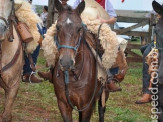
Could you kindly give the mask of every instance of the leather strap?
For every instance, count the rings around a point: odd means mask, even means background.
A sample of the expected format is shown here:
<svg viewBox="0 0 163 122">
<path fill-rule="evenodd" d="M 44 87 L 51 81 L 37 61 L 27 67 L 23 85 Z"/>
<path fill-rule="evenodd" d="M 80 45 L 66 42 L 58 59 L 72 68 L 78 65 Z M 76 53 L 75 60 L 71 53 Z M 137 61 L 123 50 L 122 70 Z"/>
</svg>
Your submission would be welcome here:
<svg viewBox="0 0 163 122">
<path fill-rule="evenodd" d="M 34 62 L 31 54 L 29 52 L 28 57 L 30 64 L 30 66 L 33 72 L 37 71 L 36 70 Z"/>
</svg>

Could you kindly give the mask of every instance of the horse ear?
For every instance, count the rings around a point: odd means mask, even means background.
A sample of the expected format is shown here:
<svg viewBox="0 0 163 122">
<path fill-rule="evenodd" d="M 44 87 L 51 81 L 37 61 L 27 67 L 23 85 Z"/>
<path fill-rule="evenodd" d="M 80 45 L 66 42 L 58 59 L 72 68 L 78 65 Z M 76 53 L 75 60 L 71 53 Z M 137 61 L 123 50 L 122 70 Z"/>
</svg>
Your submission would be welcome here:
<svg viewBox="0 0 163 122">
<path fill-rule="evenodd" d="M 61 13 L 64 9 L 60 1 L 59 0 L 55 0 L 55 6 L 59 13 Z"/>
<path fill-rule="evenodd" d="M 159 3 L 154 0 L 152 3 L 153 8 L 155 12 L 161 15 L 163 14 L 163 8 Z"/>
<path fill-rule="evenodd" d="M 78 6 L 76 9 L 76 10 L 80 15 L 82 13 L 85 7 L 85 2 L 83 0 Z"/>
</svg>

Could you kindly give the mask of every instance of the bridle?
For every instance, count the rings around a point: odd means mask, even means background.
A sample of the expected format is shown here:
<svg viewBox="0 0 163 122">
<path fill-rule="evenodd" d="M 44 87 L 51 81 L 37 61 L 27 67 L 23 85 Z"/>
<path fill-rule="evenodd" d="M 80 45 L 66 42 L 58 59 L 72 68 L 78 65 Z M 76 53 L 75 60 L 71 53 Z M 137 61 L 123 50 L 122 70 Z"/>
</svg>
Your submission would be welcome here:
<svg viewBox="0 0 163 122">
<path fill-rule="evenodd" d="M 8 39 L 11 43 L 12 42 L 14 38 L 13 33 L 13 23 L 15 15 L 14 2 L 14 0 L 10 0 L 12 3 L 12 8 L 9 16 L 8 17 L 7 21 L 4 17 L 0 16 L 0 20 L 3 20 L 4 21 L 6 25 L 6 29 L 9 30 L 9 34 Z M 1 41 L 1 40 L 0 39 L 0 41 Z"/>
<path fill-rule="evenodd" d="M 61 48 L 65 48 L 74 50 L 76 52 L 78 49 L 80 45 L 82 37 L 80 36 L 76 45 L 76 46 L 62 45 L 60 45 L 58 40 L 58 36 L 56 35 L 54 40 L 55 40 L 57 48 L 59 51 Z"/>
<path fill-rule="evenodd" d="M 65 45 L 60 45 L 58 37 L 58 36 L 57 32 L 55 36 L 54 35 L 54 40 L 56 44 L 58 51 L 62 48 L 65 48 L 74 50 L 76 53 L 80 45 L 83 35 L 84 34 L 80 35 L 80 36 L 76 45 L 75 46 Z M 83 23 L 82 25 L 82 29 L 84 29 Z"/>
</svg>

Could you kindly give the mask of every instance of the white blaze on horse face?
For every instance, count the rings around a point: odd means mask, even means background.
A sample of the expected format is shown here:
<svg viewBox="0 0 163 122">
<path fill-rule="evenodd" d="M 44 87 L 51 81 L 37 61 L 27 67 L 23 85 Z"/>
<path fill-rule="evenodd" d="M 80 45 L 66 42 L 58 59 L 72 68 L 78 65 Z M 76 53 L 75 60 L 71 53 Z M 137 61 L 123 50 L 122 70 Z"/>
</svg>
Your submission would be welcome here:
<svg viewBox="0 0 163 122">
<path fill-rule="evenodd" d="M 0 0 L 0 16 L 6 19 L 7 20 L 12 8 L 12 4 L 11 0 Z M 0 23 L 3 24 L 4 24 L 3 20 L 0 19 Z"/>
<path fill-rule="evenodd" d="M 68 18 L 67 17 L 66 24 L 71 24 L 73 22 Z"/>
</svg>

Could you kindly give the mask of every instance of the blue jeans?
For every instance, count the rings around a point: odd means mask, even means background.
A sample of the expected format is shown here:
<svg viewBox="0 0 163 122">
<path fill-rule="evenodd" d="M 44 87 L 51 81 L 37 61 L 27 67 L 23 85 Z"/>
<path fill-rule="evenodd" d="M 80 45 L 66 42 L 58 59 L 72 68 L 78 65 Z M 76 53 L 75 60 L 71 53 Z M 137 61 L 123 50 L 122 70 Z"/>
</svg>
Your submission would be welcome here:
<svg viewBox="0 0 163 122">
<path fill-rule="evenodd" d="M 39 33 L 43 36 L 44 33 L 40 26 L 37 24 L 37 26 Z"/>
<path fill-rule="evenodd" d="M 23 67 L 23 75 L 25 74 L 29 74 L 33 71 L 32 70 L 30 67 L 30 63 L 28 58 L 26 54 L 24 57 L 25 61 L 25 63 Z M 33 61 L 35 64 L 36 65 L 38 55 L 39 55 L 40 46 L 39 44 L 34 52 L 33 51 L 32 57 Z"/>
<path fill-rule="evenodd" d="M 119 67 L 115 67 L 117 68 L 111 68 L 110 71 L 111 74 L 114 75 L 118 74 Z"/>
<path fill-rule="evenodd" d="M 146 59 L 145 58 L 149 53 L 154 45 L 153 41 L 152 43 L 148 45 L 148 46 L 145 50 L 143 54 L 143 93 L 149 93 L 147 94 L 151 93 L 149 89 L 148 91 L 148 89 L 150 82 L 150 75 L 148 73 L 148 69 L 149 67 L 147 63 L 146 64 Z"/>
<path fill-rule="evenodd" d="M 44 35 L 47 31 L 47 28 L 45 27 L 43 27 L 42 31 Z"/>
<path fill-rule="evenodd" d="M 116 74 L 118 74 L 119 67 L 115 67 L 117 68 L 112 68 L 107 71 L 108 78 L 112 77 L 113 76 Z M 113 80 L 107 80 L 107 83 L 109 83 Z"/>
</svg>

